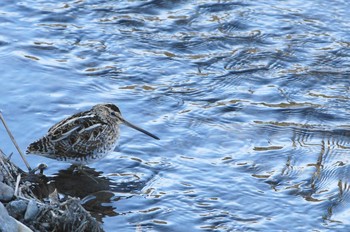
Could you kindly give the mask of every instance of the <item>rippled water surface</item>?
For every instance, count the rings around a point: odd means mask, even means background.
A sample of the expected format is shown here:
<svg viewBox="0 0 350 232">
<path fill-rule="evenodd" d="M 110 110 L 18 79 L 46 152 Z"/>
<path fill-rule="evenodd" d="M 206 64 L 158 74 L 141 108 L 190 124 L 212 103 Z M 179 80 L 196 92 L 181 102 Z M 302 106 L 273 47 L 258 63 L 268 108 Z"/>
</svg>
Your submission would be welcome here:
<svg viewBox="0 0 350 232">
<path fill-rule="evenodd" d="M 157 141 L 122 125 L 119 146 L 105 158 L 90 165 L 89 173 L 99 180 L 97 186 L 93 179 L 72 173 L 71 165 L 36 156 L 28 156 L 31 166 L 43 162 L 49 165 L 46 174 L 54 179 L 61 193 L 80 197 L 85 206 L 103 225 L 105 231 L 165 231 L 300 230 L 331 230 L 348 231 L 350 227 L 350 132 L 349 121 L 350 31 L 350 2 L 345 0 L 233 1 L 135 1 L 76 0 L 72 1 L 13 1 L 5 0 L 0 2 L 0 65 L 1 69 L 0 108 L 20 146 L 24 151 L 29 143 L 45 134 L 51 125 L 76 112 L 86 110 L 97 103 L 110 102 L 117 104 L 125 118 L 159 136 L 161 140 Z M 16 151 L 1 125 L 1 149 L 7 154 Z M 22 167 L 26 168 L 17 154 L 12 160 Z"/>
</svg>

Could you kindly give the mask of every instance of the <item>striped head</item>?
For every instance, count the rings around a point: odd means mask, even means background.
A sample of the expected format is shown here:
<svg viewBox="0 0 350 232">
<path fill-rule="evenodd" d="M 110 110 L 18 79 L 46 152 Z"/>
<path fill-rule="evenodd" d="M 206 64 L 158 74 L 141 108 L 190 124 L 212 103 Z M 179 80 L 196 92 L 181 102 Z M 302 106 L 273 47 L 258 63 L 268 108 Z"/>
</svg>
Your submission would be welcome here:
<svg viewBox="0 0 350 232">
<path fill-rule="evenodd" d="M 101 120 L 107 123 L 118 124 L 120 124 L 124 122 L 121 113 L 119 109 L 116 105 L 109 103 L 107 104 L 98 104 L 93 107 L 92 110 Z"/>
</svg>

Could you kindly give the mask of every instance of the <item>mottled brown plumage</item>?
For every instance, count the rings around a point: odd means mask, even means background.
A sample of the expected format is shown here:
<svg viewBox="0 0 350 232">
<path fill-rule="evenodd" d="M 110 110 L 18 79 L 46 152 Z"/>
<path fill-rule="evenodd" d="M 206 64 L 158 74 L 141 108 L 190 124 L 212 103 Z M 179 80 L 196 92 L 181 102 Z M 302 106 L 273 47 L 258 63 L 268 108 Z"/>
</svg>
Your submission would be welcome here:
<svg viewBox="0 0 350 232">
<path fill-rule="evenodd" d="M 78 164 L 85 164 L 93 160 L 101 158 L 106 155 L 109 151 L 113 150 L 119 137 L 119 125 L 123 123 L 128 126 L 140 131 L 156 139 L 160 139 L 158 137 L 126 121 L 121 115 L 119 108 L 113 104 L 99 104 L 94 106 L 91 110 L 75 114 L 65 119 L 51 127 L 46 135 L 37 141 L 30 144 L 27 149 L 27 154 L 38 154 L 49 158 L 66 161 Z"/>
</svg>

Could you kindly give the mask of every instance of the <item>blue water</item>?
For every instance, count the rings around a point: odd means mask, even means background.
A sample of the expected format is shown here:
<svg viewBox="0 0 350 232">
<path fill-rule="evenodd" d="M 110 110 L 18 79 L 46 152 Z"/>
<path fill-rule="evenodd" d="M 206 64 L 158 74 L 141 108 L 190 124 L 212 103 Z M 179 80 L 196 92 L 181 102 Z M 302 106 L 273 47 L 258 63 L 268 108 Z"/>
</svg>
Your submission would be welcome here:
<svg viewBox="0 0 350 232">
<path fill-rule="evenodd" d="M 118 147 L 105 158 L 90 165 L 92 175 L 100 181 L 96 186 L 91 178 L 77 177 L 72 174 L 69 164 L 35 156 L 27 156 L 32 167 L 44 162 L 49 166 L 45 173 L 54 179 L 62 195 L 80 196 L 86 208 L 101 222 L 105 231 L 272 231 L 283 230 L 308 231 L 313 230 L 346 231 L 350 230 L 350 137 L 349 115 L 350 83 L 350 5 L 348 1 L 303 0 L 273 1 L 160 1 L 65 1 L 41 0 L 5 1 L 0 2 L 0 65 L 1 69 L 0 108 L 20 146 L 24 151 L 28 144 L 45 134 L 51 125 L 77 112 L 89 109 L 97 103 L 111 102 L 118 105 L 126 119 L 160 137 L 159 142 L 123 125 Z M 6 154 L 15 153 L 13 161 L 25 170 L 25 167 L 2 126 L 0 126 L 1 148 Z"/>
</svg>

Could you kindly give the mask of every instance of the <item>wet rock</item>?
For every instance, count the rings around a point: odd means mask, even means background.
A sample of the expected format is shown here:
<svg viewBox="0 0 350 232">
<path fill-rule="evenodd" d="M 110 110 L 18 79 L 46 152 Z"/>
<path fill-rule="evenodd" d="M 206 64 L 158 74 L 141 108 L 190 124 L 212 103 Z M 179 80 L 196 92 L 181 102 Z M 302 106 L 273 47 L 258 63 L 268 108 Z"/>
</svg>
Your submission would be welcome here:
<svg viewBox="0 0 350 232">
<path fill-rule="evenodd" d="M 27 207 L 24 217 L 25 222 L 26 221 L 29 221 L 35 219 L 39 212 L 39 207 L 38 207 L 36 202 L 34 201 L 36 200 L 30 200 Z"/>
<path fill-rule="evenodd" d="M 15 218 L 18 219 L 22 219 L 24 216 L 24 214 L 26 211 L 28 203 L 26 201 L 22 200 L 14 200 L 7 204 L 6 208 L 9 214 L 10 215 Z"/>
<path fill-rule="evenodd" d="M 18 226 L 18 232 L 33 232 L 33 230 L 32 230 L 21 222 L 20 221 L 16 221 Z"/>
<path fill-rule="evenodd" d="M 13 198 L 14 192 L 14 190 L 12 188 L 5 184 L 1 182 L 0 183 L 0 201 L 8 202 L 9 201 Z"/>
<path fill-rule="evenodd" d="M 0 231 L 18 231 L 18 225 L 16 221 L 13 217 L 9 216 L 9 215 L 6 209 L 2 203 L 0 201 Z"/>
</svg>

